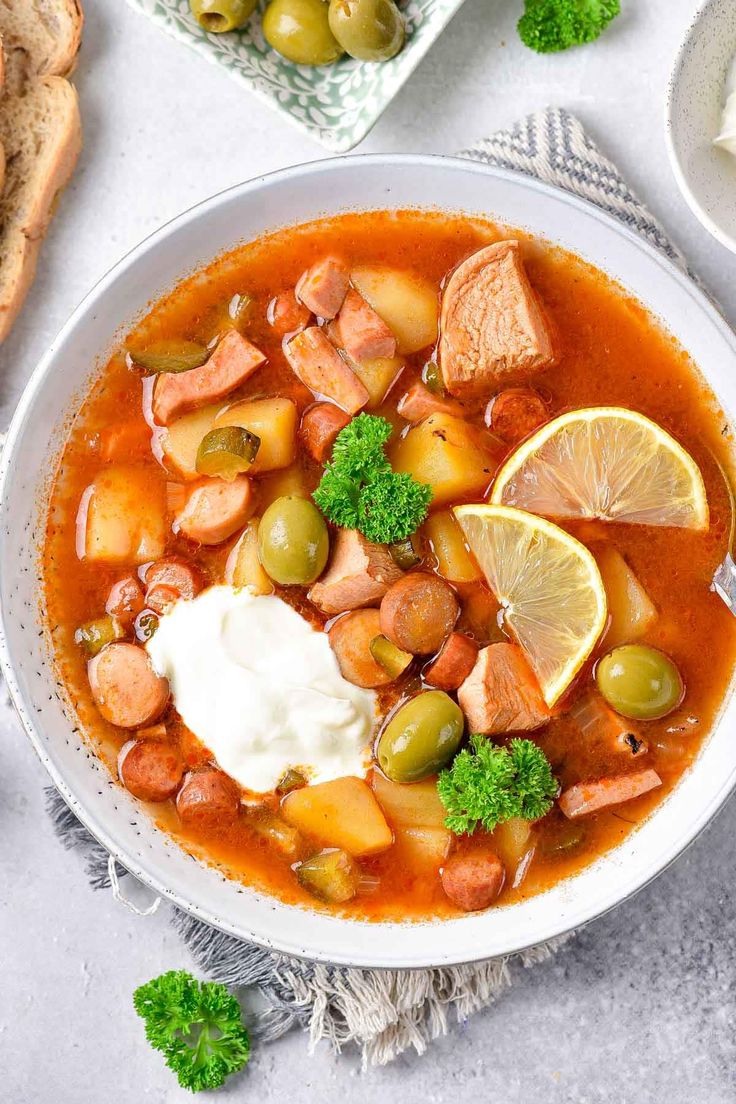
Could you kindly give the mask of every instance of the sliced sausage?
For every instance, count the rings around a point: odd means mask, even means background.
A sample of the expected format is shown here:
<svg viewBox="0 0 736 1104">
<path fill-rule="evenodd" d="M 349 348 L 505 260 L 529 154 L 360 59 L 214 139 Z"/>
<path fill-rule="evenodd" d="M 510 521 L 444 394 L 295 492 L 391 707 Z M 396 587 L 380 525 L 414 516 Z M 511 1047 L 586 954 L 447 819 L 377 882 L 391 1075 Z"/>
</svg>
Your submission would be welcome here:
<svg viewBox="0 0 736 1104">
<path fill-rule="evenodd" d="M 392 682 L 392 677 L 373 657 L 370 650 L 370 644 L 380 634 L 379 613 L 377 609 L 361 609 L 346 614 L 335 622 L 329 630 L 329 640 L 338 662 L 342 675 L 350 682 L 357 686 L 365 688 L 376 688 Z"/>
<path fill-rule="evenodd" d="M 205 479 L 188 488 L 185 504 L 175 517 L 174 530 L 203 545 L 213 545 L 221 543 L 243 526 L 252 514 L 255 504 L 250 479 L 244 475 L 240 475 L 230 482 L 219 479 Z"/>
<path fill-rule="evenodd" d="M 433 394 L 421 381 L 413 384 L 397 405 L 397 412 L 408 422 L 417 423 L 434 413 L 443 413 L 463 418 L 464 412 L 460 404 L 451 399 L 445 399 Z"/>
<path fill-rule="evenodd" d="M 156 674 L 147 653 L 138 645 L 122 642 L 115 642 L 107 646 L 88 663 L 88 676 L 93 697 L 102 716 L 111 723 L 122 728 L 137 728 L 151 724 L 162 714 L 169 701 L 169 685 L 166 679 Z"/>
<path fill-rule="evenodd" d="M 479 650 L 479 645 L 469 637 L 461 633 L 451 632 L 442 646 L 437 656 L 423 672 L 424 681 L 437 688 L 448 691 L 457 689 L 466 679 L 475 665 Z"/>
<path fill-rule="evenodd" d="M 311 266 L 300 278 L 296 287 L 296 298 L 314 314 L 324 319 L 331 320 L 336 316 L 342 305 L 349 287 L 349 274 L 347 266 L 339 258 L 328 256 Z"/>
<path fill-rule="evenodd" d="M 142 800 L 152 802 L 161 802 L 172 798 L 178 789 L 184 773 L 184 767 L 180 754 L 173 744 L 157 740 L 140 740 L 131 744 L 127 751 L 123 749 L 118 766 L 119 777 L 126 788 L 134 796 Z"/>
<path fill-rule="evenodd" d="M 159 584 L 147 590 L 146 601 L 146 605 L 148 609 L 153 610 L 156 614 L 162 615 L 167 612 L 179 601 L 180 595 L 175 589 L 165 584 Z"/>
<path fill-rule="evenodd" d="M 459 606 L 454 590 L 440 577 L 420 572 L 414 572 L 404 576 L 391 586 L 381 602 L 380 613 L 381 632 L 398 647 L 405 651 L 421 655 L 437 652 L 452 629 L 459 615 Z"/>
<path fill-rule="evenodd" d="M 332 545 L 332 551 L 327 570 L 308 592 L 309 599 L 324 613 L 331 615 L 358 608 L 378 605 L 392 583 L 401 578 L 403 573 L 394 561 L 385 547 L 371 543 L 359 531 L 339 529 Z"/>
<path fill-rule="evenodd" d="M 643 769 L 633 773 L 610 776 L 594 781 L 578 783 L 565 790 L 559 799 L 559 806 L 564 815 L 570 819 L 575 819 L 636 798 L 661 785 L 661 779 L 654 769 Z"/>
<path fill-rule="evenodd" d="M 277 335 L 282 337 L 299 332 L 307 327 L 312 319 L 311 311 L 297 300 L 294 291 L 290 290 L 275 297 L 269 304 L 267 310 L 267 319 Z"/>
<path fill-rule="evenodd" d="M 363 384 L 328 339 L 323 331 L 317 327 L 309 327 L 290 340 L 284 347 L 284 354 L 293 371 L 309 389 L 330 399 L 344 410 L 351 414 L 357 413 L 370 399 L 369 393 Z"/>
<path fill-rule="evenodd" d="M 230 330 L 220 341 L 206 363 L 197 368 L 182 372 L 161 373 L 155 380 L 152 398 L 152 412 L 157 424 L 166 426 L 177 416 L 195 408 L 218 400 L 246 381 L 266 360 L 266 356 L 236 330 Z"/>
<path fill-rule="evenodd" d="M 234 823 L 238 815 L 240 804 L 240 796 L 236 784 L 221 771 L 211 768 L 190 774 L 178 794 L 176 803 L 178 815 L 185 826 L 200 829 L 224 828 Z"/>
<path fill-rule="evenodd" d="M 156 586 L 165 586 L 175 591 L 178 597 L 187 600 L 193 599 L 202 588 L 202 579 L 198 570 L 190 563 L 172 557 L 153 562 L 145 571 L 144 580 L 148 592 Z"/>
<path fill-rule="evenodd" d="M 456 853 L 447 860 L 441 872 L 441 882 L 445 893 L 454 905 L 466 912 L 482 910 L 490 906 L 499 895 L 503 887 L 505 879 L 505 868 L 498 856 L 489 848 L 475 847 L 471 850 Z"/>
<path fill-rule="evenodd" d="M 445 386 L 452 395 L 475 394 L 491 391 L 508 378 L 544 368 L 554 363 L 555 357 L 550 330 L 542 308 L 526 274 L 518 240 L 506 240 L 486 247 L 474 253 L 454 271 L 444 290 L 441 309 L 439 359 Z"/>
<path fill-rule="evenodd" d="M 144 607 L 144 597 L 142 588 L 137 578 L 132 574 L 119 580 L 112 586 L 107 599 L 105 609 L 109 615 L 116 618 L 126 625 L 131 624 Z"/>
<path fill-rule="evenodd" d="M 351 420 L 350 416 L 332 403 L 317 403 L 306 411 L 301 420 L 300 435 L 305 448 L 312 458 L 319 463 L 323 463 L 330 458 L 335 439 Z"/>
<path fill-rule="evenodd" d="M 378 358 L 393 358 L 396 354 L 396 339 L 386 323 L 359 293 L 352 288 L 348 291 L 340 311 L 331 328 L 330 336 L 340 348 L 344 349 L 350 359 L 357 362 Z"/>
<path fill-rule="evenodd" d="M 518 731 L 531 731 L 544 725 L 551 718 L 551 711 L 545 703 L 535 676 L 518 646 L 503 641 L 488 646 L 479 652 L 474 668 L 458 690 L 458 701 L 467 718 L 470 731 L 490 735 Z"/>
<path fill-rule="evenodd" d="M 530 388 L 510 388 L 499 393 L 491 402 L 487 418 L 491 431 L 508 445 L 516 445 L 527 437 L 548 420 L 549 414 L 546 404 L 540 395 Z"/>
</svg>

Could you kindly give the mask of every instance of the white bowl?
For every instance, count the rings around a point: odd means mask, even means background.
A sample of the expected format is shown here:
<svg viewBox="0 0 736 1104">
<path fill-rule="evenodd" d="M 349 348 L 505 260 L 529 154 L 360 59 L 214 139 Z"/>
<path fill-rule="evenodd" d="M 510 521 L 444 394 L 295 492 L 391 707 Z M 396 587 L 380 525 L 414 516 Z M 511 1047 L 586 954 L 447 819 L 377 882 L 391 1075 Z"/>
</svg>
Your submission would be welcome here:
<svg viewBox="0 0 736 1104">
<path fill-rule="evenodd" d="M 736 252 L 736 157 L 713 145 L 713 140 L 719 132 L 724 86 L 729 65 L 736 52 L 736 0 L 708 0 L 696 14 L 677 55 L 669 84 L 666 114 L 666 139 L 671 165 L 679 187 L 690 208 L 709 232 L 726 247 Z"/>
<path fill-rule="evenodd" d="M 184 854 L 115 781 L 81 738 L 54 674 L 46 639 L 40 631 L 38 555 L 51 478 L 71 415 L 113 343 L 158 295 L 223 251 L 283 224 L 301 222 L 338 211 L 383 208 L 435 208 L 484 215 L 543 236 L 601 267 L 644 302 L 695 358 L 726 412 L 736 406 L 736 338 L 704 296 L 656 250 L 592 205 L 528 178 L 467 161 L 426 157 L 376 156 L 317 162 L 245 183 L 205 202 L 165 226 L 123 259 L 94 289 L 70 319 L 34 373 L 13 420 L 0 469 L 0 659 L 15 704 L 37 752 L 72 809 L 107 849 L 141 880 L 183 908 L 224 931 L 288 953 L 324 961 L 374 967 L 425 967 L 467 962 L 526 948 L 589 921 L 642 887 L 678 855 L 718 810 L 736 782 L 736 702 L 731 698 L 696 764 L 653 816 L 616 849 L 574 877 L 525 902 L 449 921 L 416 923 L 366 923 L 303 910 L 255 892 Z"/>
</svg>

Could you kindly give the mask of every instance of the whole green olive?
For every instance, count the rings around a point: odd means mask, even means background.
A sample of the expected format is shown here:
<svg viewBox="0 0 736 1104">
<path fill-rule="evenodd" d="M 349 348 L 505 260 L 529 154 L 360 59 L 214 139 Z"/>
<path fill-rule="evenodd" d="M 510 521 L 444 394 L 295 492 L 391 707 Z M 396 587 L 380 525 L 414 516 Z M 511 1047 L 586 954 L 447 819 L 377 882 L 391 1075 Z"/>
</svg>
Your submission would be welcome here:
<svg viewBox="0 0 736 1104">
<path fill-rule="evenodd" d="M 403 783 L 416 782 L 442 769 L 454 755 L 462 739 L 464 728 L 464 716 L 458 705 L 444 692 L 436 690 L 421 692 L 398 709 L 379 737 L 376 752 L 378 763 L 386 776 L 393 781 Z"/>
<path fill-rule="evenodd" d="M 229 32 L 242 27 L 255 10 L 258 0 L 190 0 L 190 8 L 199 25 L 208 33 L 220 33 Z"/>
<path fill-rule="evenodd" d="M 329 27 L 340 45 L 352 57 L 360 60 L 376 62 L 389 60 L 400 52 L 405 40 L 405 27 L 404 20 L 394 0 L 329 0 Z"/>
<path fill-rule="evenodd" d="M 264 37 L 271 47 L 288 60 L 298 64 L 317 66 L 330 64 L 342 55 L 343 50 L 329 28 L 327 0 L 272 0 L 263 15 L 262 26 Z"/>
<path fill-rule="evenodd" d="M 605 699 L 618 713 L 630 719 L 649 720 L 664 717 L 679 705 L 684 695 L 684 685 L 679 670 L 670 658 L 658 650 L 644 644 L 628 644 L 614 649 L 599 661 L 595 675 L 598 688 Z"/>
<path fill-rule="evenodd" d="M 311 501 L 305 498 L 288 496 L 278 498 L 266 509 L 258 527 L 259 560 L 267 573 L 276 583 L 304 585 L 314 582 L 323 571 L 329 555 L 329 538 L 326 524 L 321 514 Z"/>
</svg>

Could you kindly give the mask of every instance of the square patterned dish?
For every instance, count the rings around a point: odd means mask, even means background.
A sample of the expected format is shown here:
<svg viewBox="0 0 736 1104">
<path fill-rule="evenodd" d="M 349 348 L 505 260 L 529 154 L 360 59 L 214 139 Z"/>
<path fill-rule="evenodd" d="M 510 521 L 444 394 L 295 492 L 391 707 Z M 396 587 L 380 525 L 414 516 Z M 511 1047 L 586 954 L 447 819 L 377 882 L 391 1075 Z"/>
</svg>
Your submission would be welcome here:
<svg viewBox="0 0 736 1104">
<path fill-rule="evenodd" d="M 260 0 L 258 11 L 243 30 L 219 36 L 202 32 L 191 14 L 188 0 L 129 0 L 131 6 L 149 16 L 156 24 L 212 62 L 221 65 L 230 76 L 244 85 L 296 125 L 304 129 L 327 148 L 336 152 L 348 151 L 362 141 L 461 5 L 464 0 L 410 0 L 400 5 L 407 24 L 407 40 L 402 52 L 386 63 L 367 63 L 345 58 L 330 66 L 313 68 L 289 63 L 269 47 L 262 34 L 260 16 L 268 0 Z"/>
</svg>

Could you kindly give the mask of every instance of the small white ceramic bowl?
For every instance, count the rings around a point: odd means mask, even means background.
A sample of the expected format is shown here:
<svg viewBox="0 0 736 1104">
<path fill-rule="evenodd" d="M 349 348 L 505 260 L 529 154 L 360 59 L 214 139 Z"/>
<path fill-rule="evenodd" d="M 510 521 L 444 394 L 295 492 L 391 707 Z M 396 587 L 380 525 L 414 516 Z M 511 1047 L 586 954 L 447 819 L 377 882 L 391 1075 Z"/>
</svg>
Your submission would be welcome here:
<svg viewBox="0 0 736 1104">
<path fill-rule="evenodd" d="M 680 853 L 717 811 L 736 783 L 736 699 L 730 698 L 694 766 L 655 814 L 619 846 L 576 876 L 525 902 L 443 922 L 365 923 L 289 906 L 226 878 L 219 870 L 193 860 L 155 826 L 145 810 L 115 782 L 84 740 L 53 669 L 48 642 L 40 627 L 39 553 L 48 501 L 48 490 L 71 417 L 114 343 L 155 298 L 224 251 L 276 228 L 350 210 L 425 208 L 484 215 L 554 241 L 608 272 L 659 317 L 699 365 L 727 416 L 736 408 L 736 338 L 702 293 L 655 249 L 594 206 L 530 178 L 463 160 L 389 155 L 321 161 L 242 184 L 182 215 L 132 251 L 94 288 L 63 329 L 36 370 L 19 405 L 0 462 L 0 664 L 24 726 L 47 770 L 74 812 L 106 848 L 137 877 L 182 908 L 229 933 L 287 953 L 323 961 L 370 967 L 415 968 L 468 962 L 529 947 L 591 920 L 642 887 Z"/>
<path fill-rule="evenodd" d="M 671 165 L 679 187 L 690 208 L 709 232 L 726 247 L 736 253 L 736 157 L 712 144 L 719 131 L 724 89 L 728 68 L 736 52 L 736 0 L 708 0 L 696 14 L 677 55 L 669 84 L 666 113 L 666 139 Z"/>
</svg>

